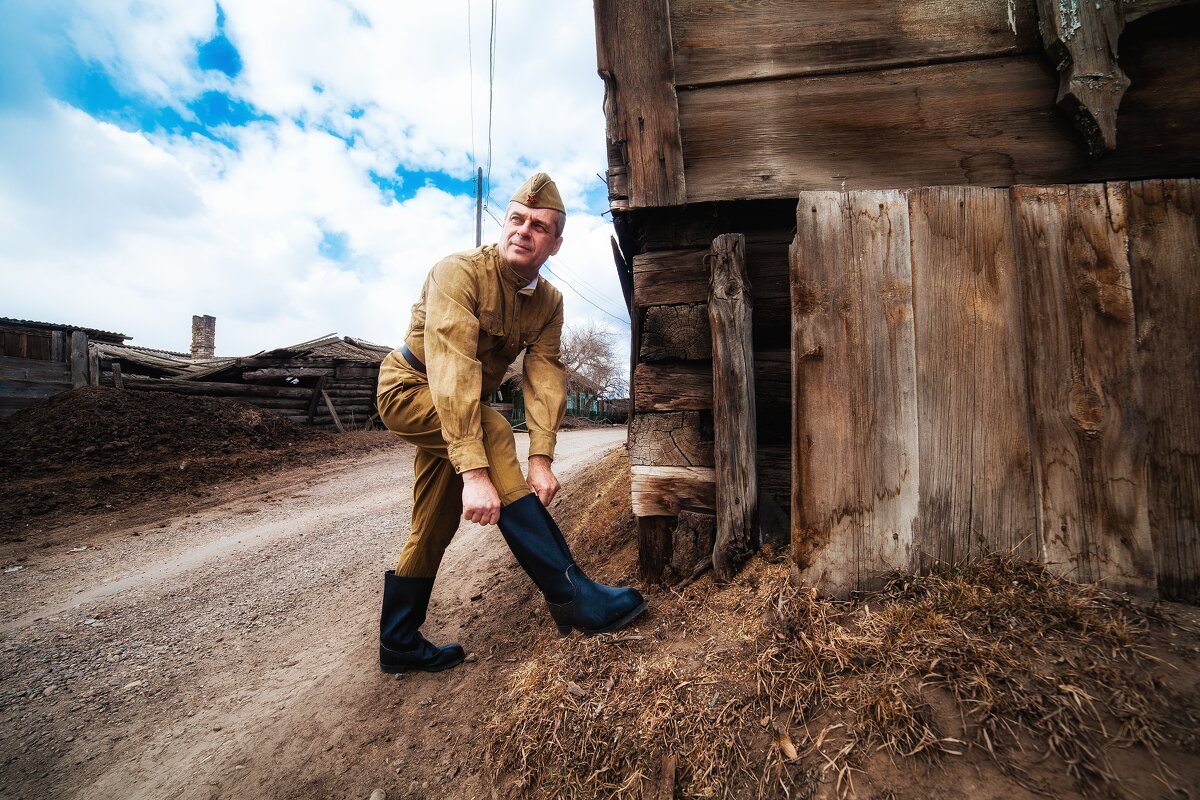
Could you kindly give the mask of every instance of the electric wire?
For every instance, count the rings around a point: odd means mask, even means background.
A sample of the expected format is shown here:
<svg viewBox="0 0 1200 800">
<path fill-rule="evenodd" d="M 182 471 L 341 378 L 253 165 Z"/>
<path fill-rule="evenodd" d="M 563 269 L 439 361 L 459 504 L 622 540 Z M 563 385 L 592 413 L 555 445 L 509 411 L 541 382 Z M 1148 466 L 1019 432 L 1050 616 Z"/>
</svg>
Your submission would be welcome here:
<svg viewBox="0 0 1200 800">
<path fill-rule="evenodd" d="M 473 66 L 472 22 L 471 11 L 471 0 L 467 0 L 468 63 L 469 67 L 469 92 L 470 114 L 471 152 L 471 163 L 473 173 L 477 164 L 475 134 L 474 105 L 473 88 L 474 90 Z"/>
<path fill-rule="evenodd" d="M 554 280 L 566 286 L 579 297 L 602 313 L 612 318 L 623 325 L 628 326 L 631 324 L 629 319 L 620 317 L 603 308 L 578 289 L 550 267 L 550 263 L 557 263 L 552 259 L 543 264 L 542 269 L 549 273 Z M 490 209 L 485 209 L 490 217 L 499 225 L 503 228 L 503 224 Z"/>
<path fill-rule="evenodd" d="M 492 134 L 494 95 L 494 82 L 496 55 L 496 40 L 498 9 L 498 0 L 492 0 L 491 7 L 491 22 L 489 42 L 489 86 L 487 138 L 486 179 L 485 184 L 488 190 L 484 194 L 486 204 L 491 192 L 491 173 L 493 157 Z"/>
</svg>

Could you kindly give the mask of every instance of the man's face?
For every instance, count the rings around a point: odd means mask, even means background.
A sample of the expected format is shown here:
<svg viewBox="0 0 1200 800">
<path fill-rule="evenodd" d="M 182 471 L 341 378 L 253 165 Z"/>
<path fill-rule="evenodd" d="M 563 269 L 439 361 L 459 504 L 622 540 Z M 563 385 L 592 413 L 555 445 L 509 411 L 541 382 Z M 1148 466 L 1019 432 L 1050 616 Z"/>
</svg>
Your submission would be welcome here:
<svg viewBox="0 0 1200 800">
<path fill-rule="evenodd" d="M 499 244 L 499 253 L 511 267 L 524 277 L 532 280 L 543 263 L 551 256 L 557 253 L 563 240 L 558 234 L 558 224 L 559 212 L 545 208 L 531 208 L 512 201 L 508 206 Z"/>
</svg>

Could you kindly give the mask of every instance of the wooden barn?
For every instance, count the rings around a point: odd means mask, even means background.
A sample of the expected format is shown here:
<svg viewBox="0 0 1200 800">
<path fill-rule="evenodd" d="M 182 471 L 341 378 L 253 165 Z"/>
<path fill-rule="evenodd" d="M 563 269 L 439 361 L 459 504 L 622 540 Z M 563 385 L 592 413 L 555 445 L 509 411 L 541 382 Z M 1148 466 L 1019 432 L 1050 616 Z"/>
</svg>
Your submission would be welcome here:
<svg viewBox="0 0 1200 800">
<path fill-rule="evenodd" d="M 609 193 L 618 240 L 614 249 L 633 317 L 633 404 L 629 448 L 644 577 L 676 581 L 711 563 L 722 579 L 764 541 L 787 547 L 804 581 L 833 596 L 873 586 L 882 573 L 966 562 L 988 551 L 1015 552 L 1077 579 L 1194 603 L 1200 594 L 1200 111 L 1200 7 L 1170 0 L 877 0 L 722 2 L 707 0 L 595 0 L 599 73 L 604 81 Z"/>
</svg>

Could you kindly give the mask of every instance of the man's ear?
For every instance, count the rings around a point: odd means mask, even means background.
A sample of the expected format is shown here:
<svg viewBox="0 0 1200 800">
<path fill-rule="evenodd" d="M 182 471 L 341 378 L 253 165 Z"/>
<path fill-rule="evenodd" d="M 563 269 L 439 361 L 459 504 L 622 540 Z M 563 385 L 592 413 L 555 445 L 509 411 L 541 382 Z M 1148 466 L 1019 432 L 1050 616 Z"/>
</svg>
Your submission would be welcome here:
<svg viewBox="0 0 1200 800">
<path fill-rule="evenodd" d="M 552 256 L 556 255 L 559 251 L 564 240 L 562 236 L 559 236 L 556 241 L 549 255 Z"/>
</svg>

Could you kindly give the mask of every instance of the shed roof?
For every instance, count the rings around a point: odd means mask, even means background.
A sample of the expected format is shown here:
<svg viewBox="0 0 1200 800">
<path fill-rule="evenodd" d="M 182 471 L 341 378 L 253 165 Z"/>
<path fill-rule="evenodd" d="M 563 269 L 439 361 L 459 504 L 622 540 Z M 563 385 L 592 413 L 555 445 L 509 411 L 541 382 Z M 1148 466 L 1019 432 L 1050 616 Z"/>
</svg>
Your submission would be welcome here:
<svg viewBox="0 0 1200 800">
<path fill-rule="evenodd" d="M 0 318 L 0 325 L 11 325 L 53 331 L 57 330 L 67 332 L 80 331 L 88 334 L 91 339 L 121 343 L 131 337 L 124 334 L 75 325 L 44 322 L 11 318 Z"/>
</svg>

